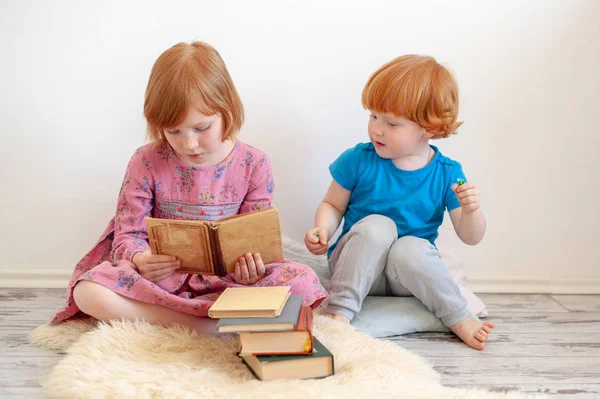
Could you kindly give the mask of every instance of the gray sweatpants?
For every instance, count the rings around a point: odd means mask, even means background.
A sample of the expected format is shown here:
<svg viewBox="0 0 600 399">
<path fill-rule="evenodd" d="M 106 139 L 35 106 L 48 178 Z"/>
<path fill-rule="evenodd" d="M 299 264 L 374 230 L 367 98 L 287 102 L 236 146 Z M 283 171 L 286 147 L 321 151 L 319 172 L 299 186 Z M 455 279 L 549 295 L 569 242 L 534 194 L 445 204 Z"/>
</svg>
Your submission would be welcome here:
<svg viewBox="0 0 600 399">
<path fill-rule="evenodd" d="M 357 223 L 340 239 L 329 259 L 329 265 L 332 275 L 330 282 L 328 312 L 342 315 L 352 320 L 354 316 L 361 308 L 363 300 L 367 295 L 378 296 L 415 296 L 447 326 L 452 326 L 465 319 L 471 314 L 467 307 L 467 302 L 434 245 L 427 240 L 412 236 L 398 237 L 396 225 L 391 219 L 381 215 L 370 215 Z"/>
</svg>

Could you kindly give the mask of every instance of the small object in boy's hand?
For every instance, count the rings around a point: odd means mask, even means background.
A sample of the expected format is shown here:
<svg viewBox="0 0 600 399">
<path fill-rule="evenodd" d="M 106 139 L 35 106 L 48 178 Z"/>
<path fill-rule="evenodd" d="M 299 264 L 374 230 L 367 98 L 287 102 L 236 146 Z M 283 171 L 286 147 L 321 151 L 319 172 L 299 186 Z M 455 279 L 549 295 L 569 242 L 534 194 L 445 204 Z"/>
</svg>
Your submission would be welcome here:
<svg viewBox="0 0 600 399">
<path fill-rule="evenodd" d="M 313 236 L 317 237 L 315 238 L 320 238 L 319 234 L 317 233 L 313 233 Z"/>
<path fill-rule="evenodd" d="M 459 178 L 458 177 L 457 182 L 459 186 L 464 184 L 465 182 L 465 180 L 461 178 Z"/>
</svg>

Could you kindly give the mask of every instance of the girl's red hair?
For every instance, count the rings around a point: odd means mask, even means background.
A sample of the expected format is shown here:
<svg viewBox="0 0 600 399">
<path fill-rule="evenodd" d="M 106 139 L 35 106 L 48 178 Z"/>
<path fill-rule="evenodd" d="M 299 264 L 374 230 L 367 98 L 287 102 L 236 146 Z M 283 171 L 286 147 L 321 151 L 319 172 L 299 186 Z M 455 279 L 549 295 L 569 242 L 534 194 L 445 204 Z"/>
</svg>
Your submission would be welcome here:
<svg viewBox="0 0 600 399">
<path fill-rule="evenodd" d="M 192 42 L 191 44 L 180 43 L 163 52 L 153 66 L 146 90 L 144 106 L 144 115 L 148 124 L 148 137 L 150 141 L 163 144 L 167 144 L 163 131 L 167 128 L 175 127 L 184 120 L 190 107 L 196 107 L 199 112 L 205 115 L 211 115 L 220 114 L 223 119 L 223 129 L 222 140 L 235 136 L 241 127 L 244 119 L 244 113 L 241 101 L 224 62 L 216 50 L 208 44 L 201 42 Z"/>
</svg>

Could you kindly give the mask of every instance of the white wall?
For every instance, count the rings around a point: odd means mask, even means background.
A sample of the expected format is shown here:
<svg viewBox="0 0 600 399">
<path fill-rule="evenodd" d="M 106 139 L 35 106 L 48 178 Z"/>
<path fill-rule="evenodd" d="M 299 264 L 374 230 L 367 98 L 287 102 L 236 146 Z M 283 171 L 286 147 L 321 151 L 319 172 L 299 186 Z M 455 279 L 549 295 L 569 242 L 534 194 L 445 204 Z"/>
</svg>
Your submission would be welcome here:
<svg viewBox="0 0 600 399">
<path fill-rule="evenodd" d="M 246 108 L 247 121 L 239 138 L 270 153 L 277 185 L 275 205 L 281 209 L 283 232 L 298 240 L 312 224 L 313 213 L 329 183 L 328 164 L 343 150 L 366 138 L 367 113 L 361 108 L 360 95 L 368 76 L 383 63 L 403 53 L 430 54 L 453 67 L 461 88 L 461 117 L 466 121 L 458 136 L 437 143 L 445 154 L 461 161 L 470 179 L 478 184 L 489 223 L 488 237 L 477 247 L 457 246 L 454 250 L 464 258 L 476 290 L 600 292 L 598 200 L 600 192 L 595 153 L 600 143 L 598 116 L 600 105 L 600 1 L 555 0 L 486 2 L 476 1 L 358 1 L 203 2 L 197 1 L 3 1 L 0 6 L 0 54 L 1 129 L 0 156 L 1 284 L 35 284 L 64 286 L 74 264 L 91 247 L 114 212 L 116 198 L 127 161 L 135 148 L 144 143 L 143 96 L 150 68 L 160 53 L 178 41 L 205 40 L 217 48 L 227 63 Z"/>
</svg>

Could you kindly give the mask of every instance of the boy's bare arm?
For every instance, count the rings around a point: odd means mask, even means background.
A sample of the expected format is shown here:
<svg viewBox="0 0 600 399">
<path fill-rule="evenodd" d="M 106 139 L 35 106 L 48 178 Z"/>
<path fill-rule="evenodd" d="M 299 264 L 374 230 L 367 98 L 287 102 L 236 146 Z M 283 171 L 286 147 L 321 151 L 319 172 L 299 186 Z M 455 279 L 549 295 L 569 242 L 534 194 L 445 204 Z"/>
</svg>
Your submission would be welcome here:
<svg viewBox="0 0 600 399">
<path fill-rule="evenodd" d="M 461 241 L 468 245 L 477 245 L 484 237 L 486 230 L 486 220 L 480 209 L 478 209 L 471 213 L 464 213 L 460 207 L 450 211 L 450 216 L 455 230 Z"/>
<path fill-rule="evenodd" d="M 334 180 L 333 180 L 322 202 L 318 208 L 315 217 L 315 227 L 324 227 L 327 231 L 327 237 L 330 238 L 336 231 L 346 211 L 351 192 L 345 189 Z"/>
<path fill-rule="evenodd" d="M 460 204 L 460 208 L 450 211 L 450 216 L 456 232 L 459 237 L 465 244 L 472 245 L 476 245 L 482 240 L 486 230 L 486 221 L 480 209 L 480 193 L 476 186 L 470 182 L 466 182 L 460 178 L 458 184 L 453 184 L 452 189 Z"/>
<path fill-rule="evenodd" d="M 315 217 L 314 227 L 307 232 L 305 236 L 305 244 L 310 251 L 315 254 L 322 254 L 327 252 L 328 242 L 337 229 L 345 213 L 350 197 L 351 192 L 343 188 L 334 180 L 333 180 L 322 202 L 317 209 Z"/>
</svg>

